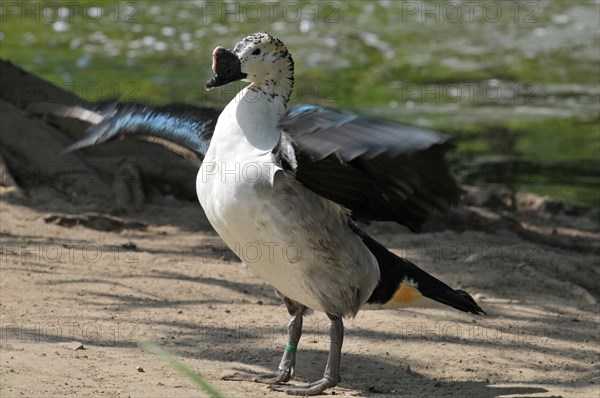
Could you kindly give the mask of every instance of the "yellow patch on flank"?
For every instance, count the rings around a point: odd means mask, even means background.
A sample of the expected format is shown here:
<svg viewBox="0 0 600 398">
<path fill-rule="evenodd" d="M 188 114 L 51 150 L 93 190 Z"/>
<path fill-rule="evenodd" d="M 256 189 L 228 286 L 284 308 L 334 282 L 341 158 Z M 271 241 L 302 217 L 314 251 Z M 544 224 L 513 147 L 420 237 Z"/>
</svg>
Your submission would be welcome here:
<svg viewBox="0 0 600 398">
<path fill-rule="evenodd" d="M 400 285 L 399 289 L 397 290 L 391 300 L 402 304 L 410 304 L 422 297 L 422 294 L 414 287 L 407 284 L 403 282 Z"/>
</svg>

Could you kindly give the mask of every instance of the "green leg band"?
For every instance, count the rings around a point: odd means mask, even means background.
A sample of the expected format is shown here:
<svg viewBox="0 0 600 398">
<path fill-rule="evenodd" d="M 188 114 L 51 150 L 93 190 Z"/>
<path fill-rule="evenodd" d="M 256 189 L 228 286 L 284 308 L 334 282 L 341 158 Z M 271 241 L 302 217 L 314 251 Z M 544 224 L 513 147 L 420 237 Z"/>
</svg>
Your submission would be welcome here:
<svg viewBox="0 0 600 398">
<path fill-rule="evenodd" d="M 291 345 L 286 345 L 285 348 L 286 351 L 296 351 L 296 347 L 295 347 Z"/>
</svg>

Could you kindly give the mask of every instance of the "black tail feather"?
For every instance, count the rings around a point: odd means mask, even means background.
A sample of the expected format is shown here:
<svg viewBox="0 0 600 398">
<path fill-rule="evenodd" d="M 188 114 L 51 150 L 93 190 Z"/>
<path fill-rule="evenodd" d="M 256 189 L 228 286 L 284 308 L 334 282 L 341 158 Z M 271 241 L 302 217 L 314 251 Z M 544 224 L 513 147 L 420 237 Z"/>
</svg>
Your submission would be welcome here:
<svg viewBox="0 0 600 398">
<path fill-rule="evenodd" d="M 377 260 L 380 268 L 381 278 L 380 282 L 373 292 L 367 303 L 376 305 L 388 303 L 395 295 L 403 282 L 408 281 L 414 282 L 421 295 L 459 310 L 475 314 L 486 314 L 469 294 L 461 290 L 455 290 L 436 278 L 419 268 L 409 261 L 394 254 L 365 233 L 351 220 L 349 224 L 355 233 L 360 236 L 367 247 L 373 254 Z"/>
</svg>

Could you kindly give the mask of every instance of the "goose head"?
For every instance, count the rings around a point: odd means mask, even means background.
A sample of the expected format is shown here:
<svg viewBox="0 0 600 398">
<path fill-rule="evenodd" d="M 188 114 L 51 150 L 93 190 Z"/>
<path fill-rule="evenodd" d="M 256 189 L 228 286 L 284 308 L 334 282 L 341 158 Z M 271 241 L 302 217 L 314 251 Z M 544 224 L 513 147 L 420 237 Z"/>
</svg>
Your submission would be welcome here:
<svg viewBox="0 0 600 398">
<path fill-rule="evenodd" d="M 247 81 L 268 91 L 276 92 L 275 87 L 285 88 L 290 91 L 293 84 L 293 60 L 285 45 L 279 40 L 264 32 L 251 35 L 238 42 L 232 51 L 219 46 L 214 49 L 212 68 L 215 76 L 208 81 L 205 86 L 207 90 L 239 80 Z"/>
</svg>

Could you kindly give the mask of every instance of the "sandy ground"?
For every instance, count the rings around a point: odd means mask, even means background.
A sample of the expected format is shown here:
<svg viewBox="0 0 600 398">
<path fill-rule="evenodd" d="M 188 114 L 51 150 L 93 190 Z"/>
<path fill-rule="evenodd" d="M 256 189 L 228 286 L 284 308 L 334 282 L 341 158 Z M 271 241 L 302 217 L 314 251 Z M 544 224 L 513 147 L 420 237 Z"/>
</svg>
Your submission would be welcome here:
<svg viewBox="0 0 600 398">
<path fill-rule="evenodd" d="M 259 384 L 219 380 L 224 375 L 240 369 L 266 371 L 276 368 L 284 342 L 287 312 L 270 287 L 261 281 L 228 250 L 210 228 L 198 203 L 180 201 L 157 201 L 120 217 L 92 213 L 98 206 L 72 203 L 50 189 L 42 188 L 25 193 L 5 192 L 0 196 L 1 288 L 0 396 L 5 397 L 105 396 L 110 397 L 193 397 L 206 396 L 180 373 L 136 344 L 143 340 L 155 342 L 207 378 L 227 397 L 285 396 Z M 516 213 L 511 218 L 530 233 L 516 232 L 509 227 L 476 228 L 459 231 L 447 230 L 411 235 L 395 225 L 375 224 L 368 229 L 380 241 L 453 286 L 469 290 L 489 315 L 480 318 L 449 309 L 415 309 L 391 311 L 364 311 L 346 322 L 341 385 L 326 392 L 340 396 L 473 397 L 600 397 L 598 270 L 599 227 L 590 217 Z M 327 317 L 317 313 L 307 318 L 298 356 L 297 381 L 312 381 L 321 377 L 328 350 Z M 494 222 L 492 213 L 482 208 L 479 212 Z"/>
</svg>

